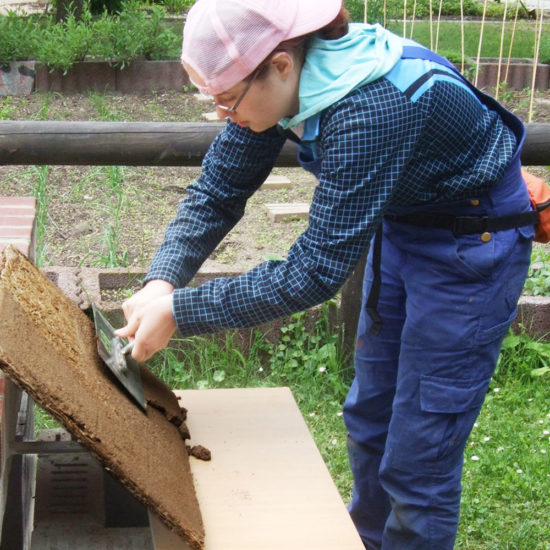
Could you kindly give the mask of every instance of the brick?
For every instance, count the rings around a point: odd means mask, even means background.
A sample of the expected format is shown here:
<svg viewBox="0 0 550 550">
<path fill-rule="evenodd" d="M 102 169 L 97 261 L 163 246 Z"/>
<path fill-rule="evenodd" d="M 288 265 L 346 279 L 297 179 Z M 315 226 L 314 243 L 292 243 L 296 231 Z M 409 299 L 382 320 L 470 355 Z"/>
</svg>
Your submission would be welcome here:
<svg viewBox="0 0 550 550">
<path fill-rule="evenodd" d="M 23 197 L 17 196 L 1 197 L 0 195 L 0 207 L 6 207 L 10 206 L 15 207 L 23 207 L 35 209 L 36 205 L 36 197 Z"/>
<path fill-rule="evenodd" d="M 35 209 L 27 206 L 15 207 L 17 206 L 6 206 L 0 205 L 0 220 L 2 220 L 6 217 L 34 217 L 36 212 Z"/>
<path fill-rule="evenodd" d="M 27 256 L 29 256 L 30 250 L 30 242 L 26 240 L 22 241 L 12 240 L 0 240 L 0 252 L 4 250 L 7 246 L 11 244 L 13 246 L 18 250 Z"/>
<path fill-rule="evenodd" d="M 34 220 L 34 216 L 21 216 L 7 216 L 6 217 L 2 216 L 0 219 L 0 226 L 7 227 L 23 227 L 32 226 Z"/>
<path fill-rule="evenodd" d="M 32 234 L 32 224 L 26 226 L 12 227 L 4 226 L 0 224 L 0 241 L 2 240 L 11 238 L 19 240 L 20 239 L 26 239 L 30 241 Z"/>
</svg>

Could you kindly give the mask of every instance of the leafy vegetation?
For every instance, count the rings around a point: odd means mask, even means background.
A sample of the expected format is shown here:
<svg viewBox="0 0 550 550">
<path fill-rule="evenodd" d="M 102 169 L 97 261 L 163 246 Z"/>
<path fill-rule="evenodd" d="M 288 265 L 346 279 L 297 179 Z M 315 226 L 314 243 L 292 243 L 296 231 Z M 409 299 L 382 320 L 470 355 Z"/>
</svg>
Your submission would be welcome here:
<svg viewBox="0 0 550 550">
<path fill-rule="evenodd" d="M 483 408 L 468 442 L 465 454 L 461 521 L 456 549 L 499 550 L 505 549 L 547 550 L 546 530 L 550 520 L 550 461 L 550 411 L 547 395 L 550 378 L 550 344 L 533 340 L 523 334 L 508 336 L 505 340 L 497 369 Z M 211 388 L 285 386 L 290 387 L 345 503 L 351 498 L 352 480 L 347 460 L 346 435 L 341 409 L 352 375 L 348 362 L 338 351 L 338 341 L 331 319 L 331 303 L 321 307 L 319 316 L 313 327 L 308 328 L 306 315 L 302 313 L 293 316 L 283 325 L 282 338 L 275 341 L 267 335 L 254 330 L 245 350 L 236 332 L 228 332 L 224 336 L 196 337 L 174 341 L 171 347 L 155 356 L 148 366 L 173 388 L 206 389 Z M 38 412 L 39 426 L 43 428 L 56 426 L 44 413 Z"/>
<path fill-rule="evenodd" d="M 116 15 L 110 15 L 106 12 L 97 17 L 93 17 L 89 9 L 85 8 L 80 18 L 70 15 L 63 21 L 56 22 L 53 15 L 42 17 L 23 17 L 12 13 L 0 17 L 0 64 L 11 61 L 35 59 L 52 69 L 59 69 L 66 72 L 73 64 L 86 58 L 99 58 L 107 61 L 114 66 L 122 68 L 137 59 L 176 59 L 179 54 L 180 38 L 172 28 L 164 23 L 166 12 L 162 7 L 154 5 L 147 11 L 141 9 L 139 3 L 124 3 L 124 9 Z"/>
<path fill-rule="evenodd" d="M 489 393 L 467 445 L 465 456 L 461 523 L 456 547 L 469 550 L 515 548 L 526 550 L 546 550 L 545 533 L 550 517 L 547 504 L 550 500 L 550 465 L 548 457 L 550 445 L 550 412 L 546 393 L 550 380 L 550 344 L 530 339 L 526 334 L 507 336 Z M 295 315 L 283 326 L 282 337 L 273 343 L 258 331 L 253 332 L 247 351 L 243 351 L 236 333 L 226 333 L 224 337 L 196 337 L 177 342 L 175 347 L 160 354 L 151 362 L 151 368 L 173 388 L 224 388 L 229 387 L 290 386 L 319 449 L 345 502 L 351 498 L 352 480 L 347 460 L 346 435 L 341 409 L 352 374 L 347 361 L 339 354 L 334 327 L 330 321 L 330 304 L 325 304 L 313 329 L 306 329 L 306 314 Z"/>
<path fill-rule="evenodd" d="M 543 247 L 536 247 L 533 249 L 531 263 L 524 289 L 524 294 L 535 296 L 550 296 L 550 253 Z"/>
</svg>

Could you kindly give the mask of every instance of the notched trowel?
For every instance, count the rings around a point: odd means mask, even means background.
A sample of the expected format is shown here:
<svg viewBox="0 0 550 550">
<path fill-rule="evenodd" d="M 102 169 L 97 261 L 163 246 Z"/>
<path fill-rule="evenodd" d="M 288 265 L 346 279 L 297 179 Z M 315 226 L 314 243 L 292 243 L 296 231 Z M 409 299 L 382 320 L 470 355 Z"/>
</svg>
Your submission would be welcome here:
<svg viewBox="0 0 550 550">
<path fill-rule="evenodd" d="M 146 401 L 142 384 L 139 364 L 131 357 L 130 353 L 133 346 L 133 342 L 125 345 L 122 339 L 113 334 L 115 330 L 98 308 L 92 304 L 97 340 L 98 353 L 105 363 L 135 401 L 145 410 L 146 408 Z"/>
</svg>

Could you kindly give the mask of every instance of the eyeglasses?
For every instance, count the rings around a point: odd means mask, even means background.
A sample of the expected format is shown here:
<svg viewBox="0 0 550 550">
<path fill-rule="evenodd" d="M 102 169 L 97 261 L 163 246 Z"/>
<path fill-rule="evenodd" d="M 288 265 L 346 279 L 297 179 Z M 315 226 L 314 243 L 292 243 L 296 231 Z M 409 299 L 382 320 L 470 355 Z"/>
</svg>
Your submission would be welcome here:
<svg viewBox="0 0 550 550">
<path fill-rule="evenodd" d="M 222 110 L 228 114 L 234 114 L 242 101 L 250 89 L 259 72 L 257 69 L 252 75 L 247 84 L 244 90 L 240 96 L 236 101 L 232 107 L 228 107 L 220 104 L 215 104 L 215 107 Z"/>
</svg>

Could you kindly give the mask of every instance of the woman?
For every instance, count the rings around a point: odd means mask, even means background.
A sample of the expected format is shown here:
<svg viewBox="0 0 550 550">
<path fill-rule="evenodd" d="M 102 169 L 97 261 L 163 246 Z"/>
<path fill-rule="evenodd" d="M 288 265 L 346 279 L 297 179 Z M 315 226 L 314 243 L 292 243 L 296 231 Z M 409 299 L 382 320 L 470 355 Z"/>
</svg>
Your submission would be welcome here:
<svg viewBox="0 0 550 550">
<path fill-rule="evenodd" d="M 524 132 L 521 123 L 492 100 L 472 89 L 444 59 L 377 26 L 349 25 L 340 0 L 199 0 L 189 13 L 184 32 L 182 62 L 195 86 L 213 97 L 219 115 L 230 119 L 205 156 L 200 177 L 189 189 L 148 272 L 145 287 L 123 305 L 128 324 L 118 335 L 135 338 L 134 357 L 142 361 L 167 344 L 176 327 L 183 336 L 229 328 L 255 325 L 313 306 L 335 295 L 376 235 L 364 282 L 364 304 L 359 323 L 355 362 L 356 376 L 344 406 L 355 492 L 349 510 L 367 549 L 452 549 L 458 524 L 463 449 L 486 392 L 504 336 L 514 316 L 529 263 L 533 227 L 519 224 L 515 215 L 530 210 L 529 199 L 520 174 L 519 153 Z M 220 278 L 193 289 L 185 287 L 207 257 L 242 215 L 246 200 L 265 181 L 287 137 L 299 143 L 299 160 L 319 180 L 311 206 L 308 227 L 291 248 L 286 261 L 269 261 L 236 278 Z"/>
</svg>

